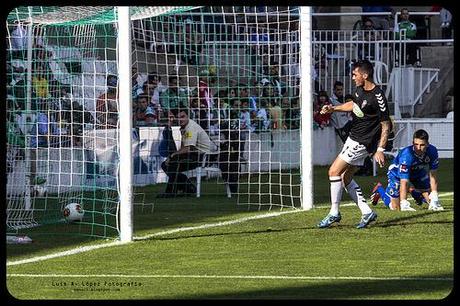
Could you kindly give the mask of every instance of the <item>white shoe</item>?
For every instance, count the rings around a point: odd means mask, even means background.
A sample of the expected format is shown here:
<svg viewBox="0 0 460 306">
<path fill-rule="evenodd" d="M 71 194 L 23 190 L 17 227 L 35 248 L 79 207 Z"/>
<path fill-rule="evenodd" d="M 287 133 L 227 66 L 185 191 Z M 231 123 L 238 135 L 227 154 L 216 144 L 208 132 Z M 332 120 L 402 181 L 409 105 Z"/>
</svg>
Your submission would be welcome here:
<svg viewBox="0 0 460 306">
<path fill-rule="evenodd" d="M 430 204 L 428 208 L 428 210 L 437 211 L 441 211 L 445 209 L 441 206 L 442 205 L 437 204 Z"/>
<path fill-rule="evenodd" d="M 402 202 L 400 206 L 400 210 L 403 211 L 416 211 L 415 209 L 411 207 L 409 202 L 407 201 L 403 202 Z"/>
</svg>

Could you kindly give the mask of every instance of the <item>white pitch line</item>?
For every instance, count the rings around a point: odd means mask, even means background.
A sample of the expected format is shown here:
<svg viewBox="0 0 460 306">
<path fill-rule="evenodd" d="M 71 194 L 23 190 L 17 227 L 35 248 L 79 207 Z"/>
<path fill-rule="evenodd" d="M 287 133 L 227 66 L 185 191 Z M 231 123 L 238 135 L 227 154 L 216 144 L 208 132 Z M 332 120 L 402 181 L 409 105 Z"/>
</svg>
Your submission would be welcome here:
<svg viewBox="0 0 460 306">
<path fill-rule="evenodd" d="M 263 275 L 187 275 L 137 275 L 115 274 L 86 274 L 84 275 L 78 274 L 7 274 L 7 276 L 12 277 L 41 278 L 66 278 L 64 277 L 73 278 L 125 278 L 185 278 L 208 279 L 259 279 L 294 280 L 381 280 L 426 281 L 453 281 L 453 278 L 447 277 L 384 277 L 336 276 L 307 276 Z"/>
<path fill-rule="evenodd" d="M 172 229 L 148 235 L 136 237 L 132 238 L 135 240 L 146 240 L 151 238 L 174 233 L 199 229 L 203 229 L 242 223 L 247 221 L 279 216 L 285 214 L 292 213 L 305 212 L 302 210 L 290 210 L 292 211 L 277 212 L 241 218 L 239 219 L 195 226 Z M 7 261 L 7 266 L 11 266 L 37 262 L 81 253 L 103 248 L 121 245 L 124 244 L 119 241 L 115 241 L 108 243 L 90 246 L 80 247 L 73 249 L 52 254 L 14 261 Z M 452 196 L 454 192 L 439 193 L 439 197 L 443 197 Z M 354 202 L 340 205 L 343 207 L 356 205 Z M 329 208 L 329 206 L 319 206 L 315 208 Z"/>
<path fill-rule="evenodd" d="M 206 229 L 210 228 L 231 225 L 241 223 L 252 220 L 262 219 L 263 218 L 276 217 L 285 214 L 301 212 L 304 210 L 290 210 L 292 211 L 277 212 L 258 215 L 232 220 L 219 222 L 215 223 L 205 224 L 197 226 L 186 227 L 173 229 L 160 232 L 138 237 L 134 237 L 134 240 L 146 240 L 155 237 L 180 232 L 201 229 Z"/>
<path fill-rule="evenodd" d="M 273 217 L 285 214 L 298 212 L 302 212 L 302 210 L 293 210 L 289 211 L 270 213 L 242 218 L 234 220 L 220 222 L 216 223 L 206 224 L 190 227 L 177 228 L 139 237 L 134 237 L 133 240 L 144 240 L 159 236 L 180 232 L 222 226 L 230 225 L 258 219 Z M 50 259 L 62 257 L 81 253 L 103 248 L 121 245 L 125 243 L 118 241 L 114 241 L 109 243 L 95 245 L 82 247 L 77 248 L 52 254 L 14 261 L 7 261 L 7 266 L 11 266 L 24 264 L 42 261 Z"/>
<path fill-rule="evenodd" d="M 108 243 L 95 245 L 90 246 L 80 247 L 73 249 L 52 254 L 41 256 L 34 257 L 22 260 L 12 261 L 8 261 L 6 266 L 11 266 L 24 264 L 29 263 L 42 261 L 50 259 L 62 257 L 81 253 L 91 251 L 97 249 L 109 247 L 124 244 L 119 241 L 116 241 Z"/>
</svg>

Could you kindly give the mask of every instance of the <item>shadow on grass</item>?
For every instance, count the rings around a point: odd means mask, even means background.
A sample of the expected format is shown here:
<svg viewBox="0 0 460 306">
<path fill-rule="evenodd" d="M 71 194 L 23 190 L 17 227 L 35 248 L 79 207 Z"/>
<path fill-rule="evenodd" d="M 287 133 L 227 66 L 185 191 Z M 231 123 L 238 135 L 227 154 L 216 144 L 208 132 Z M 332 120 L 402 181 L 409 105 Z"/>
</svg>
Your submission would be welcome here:
<svg viewBox="0 0 460 306">
<path fill-rule="evenodd" d="M 264 299 L 333 299 L 337 300 L 352 299 L 387 299 L 408 300 L 415 299 L 419 300 L 424 299 L 440 300 L 446 298 L 452 301 L 453 296 L 448 297 L 453 288 L 453 275 L 449 274 L 435 274 L 431 275 L 421 275 L 413 278 L 403 279 L 361 280 L 305 280 L 305 285 L 288 286 L 282 287 L 281 284 L 286 280 L 277 280 L 277 288 L 262 290 L 249 290 L 243 293 L 238 285 L 233 293 L 228 293 L 193 296 L 186 295 L 178 297 L 180 299 L 249 299 L 253 300 Z M 353 300 L 353 304 L 357 303 Z"/>
</svg>

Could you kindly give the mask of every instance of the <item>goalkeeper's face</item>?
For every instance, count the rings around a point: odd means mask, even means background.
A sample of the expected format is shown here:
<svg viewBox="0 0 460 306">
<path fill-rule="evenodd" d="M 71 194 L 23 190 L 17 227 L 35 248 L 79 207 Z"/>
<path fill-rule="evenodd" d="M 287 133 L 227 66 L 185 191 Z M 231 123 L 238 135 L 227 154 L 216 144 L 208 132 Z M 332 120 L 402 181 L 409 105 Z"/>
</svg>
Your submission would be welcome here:
<svg viewBox="0 0 460 306">
<path fill-rule="evenodd" d="M 414 151 L 417 155 L 421 155 L 426 152 L 428 146 L 428 142 L 427 141 L 422 139 L 414 138 L 413 141 L 413 147 Z"/>
</svg>

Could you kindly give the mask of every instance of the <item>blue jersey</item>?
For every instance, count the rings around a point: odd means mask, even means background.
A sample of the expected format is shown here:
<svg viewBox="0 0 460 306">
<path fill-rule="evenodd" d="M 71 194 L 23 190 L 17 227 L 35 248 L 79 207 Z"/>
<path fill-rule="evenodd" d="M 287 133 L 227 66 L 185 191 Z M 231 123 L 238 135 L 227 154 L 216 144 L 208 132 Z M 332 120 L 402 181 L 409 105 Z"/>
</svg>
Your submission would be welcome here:
<svg viewBox="0 0 460 306">
<path fill-rule="evenodd" d="M 438 152 L 436 147 L 430 144 L 429 144 L 427 148 L 426 152 L 421 155 L 416 155 L 413 146 L 409 146 L 402 149 L 394 159 L 388 170 L 388 175 L 397 178 L 401 179 L 414 180 L 420 179 L 427 175 L 430 170 L 434 170 L 438 169 L 439 162 L 438 157 Z"/>
</svg>

